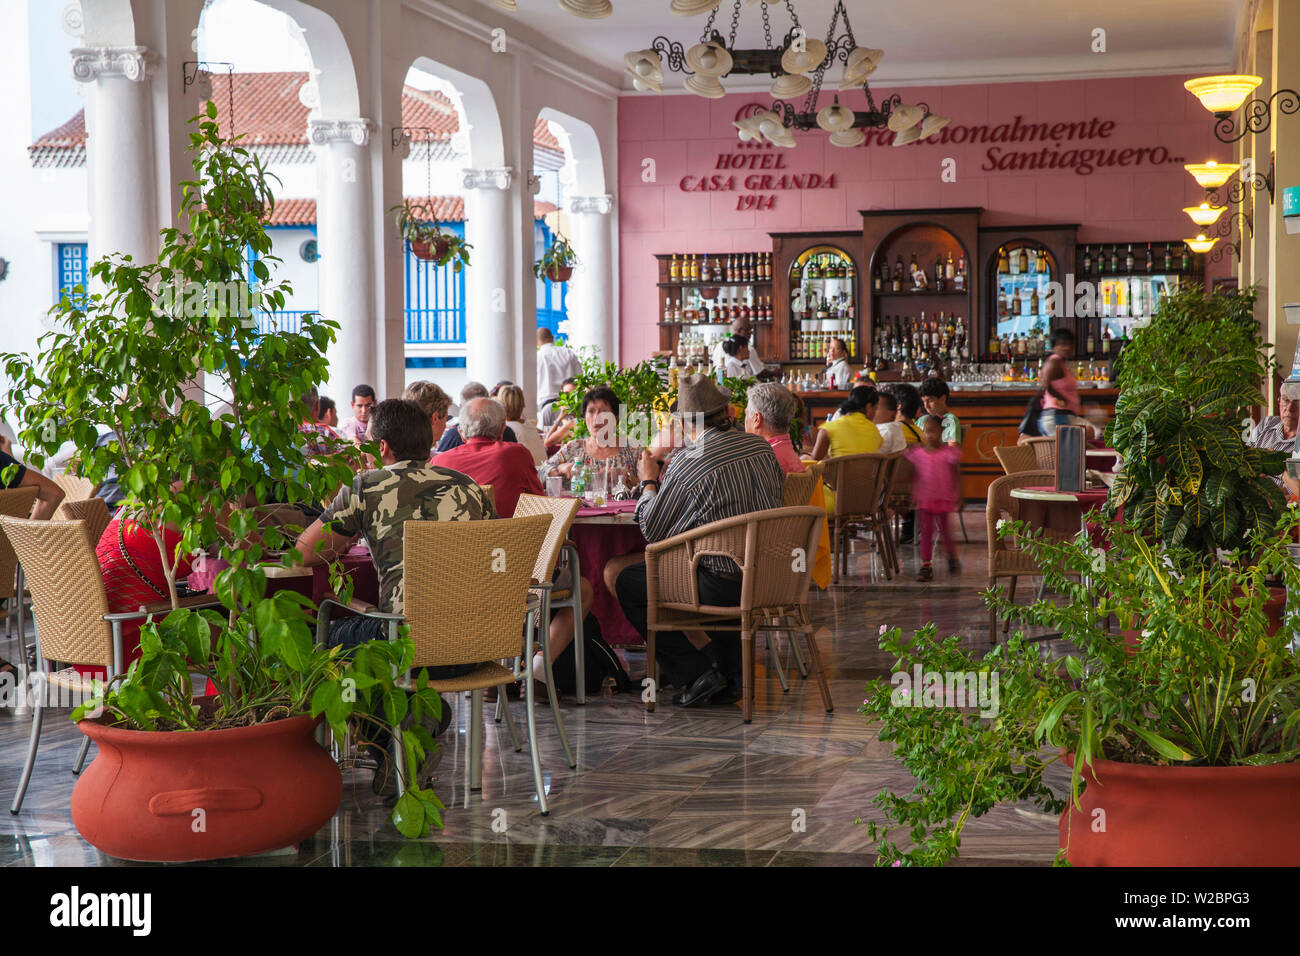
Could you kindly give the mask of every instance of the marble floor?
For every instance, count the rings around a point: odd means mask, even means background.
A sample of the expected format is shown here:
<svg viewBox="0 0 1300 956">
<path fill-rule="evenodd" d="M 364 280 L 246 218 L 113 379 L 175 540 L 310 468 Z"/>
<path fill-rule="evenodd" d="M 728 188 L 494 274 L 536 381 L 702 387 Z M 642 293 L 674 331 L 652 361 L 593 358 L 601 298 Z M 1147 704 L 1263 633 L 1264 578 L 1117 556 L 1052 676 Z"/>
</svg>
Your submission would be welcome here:
<svg viewBox="0 0 1300 956">
<path fill-rule="evenodd" d="M 872 844 L 856 817 L 872 815 L 871 800 L 882 789 L 910 788 L 910 778 L 858 711 L 866 680 L 888 673 L 892 661 L 875 646 L 881 623 L 911 629 L 933 620 L 942 634 L 957 633 L 974 645 L 987 643 L 987 616 L 977 592 L 986 586 L 987 557 L 982 511 L 968 510 L 963 571 L 953 576 L 937 561 L 935 581 L 917 584 L 915 548 L 903 546 L 904 575 L 888 583 L 866 551 L 858 554 L 844 585 L 813 594 L 810 607 L 835 706 L 826 714 L 815 681 L 794 678 L 784 694 L 760 646 L 754 721 L 745 726 L 738 705 L 683 709 L 664 703 L 647 715 L 638 696 L 598 697 L 580 708 L 567 699 L 561 708 L 579 766 L 568 769 L 548 708 L 538 709 L 539 736 L 551 813 L 539 814 L 527 749 L 516 754 L 504 726 L 493 722 L 487 707 L 483 790 L 465 799 L 468 700 L 457 701 L 456 733 L 449 735 L 436 787 L 447 806 L 444 830 L 417 842 L 398 835 L 370 785 L 371 770 L 347 771 L 342 803 L 332 821 L 311 839 L 278 853 L 216 864 L 240 866 L 509 865 L 655 866 L 667 865 L 856 866 L 873 863 Z M 74 778 L 70 771 L 81 734 L 61 714 L 50 713 L 27 803 L 19 816 L 0 812 L 0 865 L 129 865 L 102 855 L 78 836 L 68 814 Z M 967 827 L 961 860 L 962 865 L 1050 865 L 1057 847 L 1056 821 L 1031 810 L 1000 806 Z M 30 720 L 0 709 L 0 801 L 9 806 L 25 756 Z M 627 654 L 634 678 L 644 674 L 644 655 Z M 0 644 L 0 656 L 15 656 L 13 642 Z M 514 707 L 522 727 L 522 704 Z"/>
</svg>

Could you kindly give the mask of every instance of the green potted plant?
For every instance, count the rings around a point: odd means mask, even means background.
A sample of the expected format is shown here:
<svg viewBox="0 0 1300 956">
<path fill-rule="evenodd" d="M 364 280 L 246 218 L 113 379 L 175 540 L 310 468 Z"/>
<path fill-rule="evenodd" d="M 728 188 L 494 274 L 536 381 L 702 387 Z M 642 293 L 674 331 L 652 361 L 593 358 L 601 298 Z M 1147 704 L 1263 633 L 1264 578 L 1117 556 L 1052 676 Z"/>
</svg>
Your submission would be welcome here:
<svg viewBox="0 0 1300 956">
<path fill-rule="evenodd" d="M 455 273 L 470 264 L 470 253 L 472 246 L 462 237 L 442 230 L 434 218 L 433 211 L 424 204 L 407 198 L 400 204 L 389 209 L 403 238 L 409 243 L 412 253 L 418 258 L 443 266 L 451 264 Z"/>
<path fill-rule="evenodd" d="M 21 439 L 37 468 L 68 439 L 77 445 L 82 475 L 97 483 L 114 468 L 128 496 L 124 507 L 150 532 L 163 562 L 171 611 L 141 628 L 141 657 L 72 715 L 83 732 L 100 743 L 98 756 L 79 780 L 72 800 L 73 822 L 89 841 L 113 856 L 141 860 L 190 860 L 243 855 L 283 847 L 312 834 L 337 810 L 342 777 L 313 734 L 322 719 L 342 738 L 350 717 L 378 712 L 394 727 L 411 715 L 414 726 L 400 734 L 407 767 L 416 767 L 434 742 L 422 722 L 437 719 L 440 701 L 423 680 L 410 698 L 393 683 L 414 655 L 409 637 L 363 646 L 349 659 L 312 641 L 314 609 L 306 598 L 285 591 L 267 596 L 267 561 L 291 567 L 299 556 L 291 550 L 298 528 L 258 528 L 258 517 L 272 501 L 321 501 L 353 474 L 346 453 L 308 456 L 298 427 L 305 417 L 301 397 L 327 376 L 326 352 L 338 324 L 307 313 L 300 334 L 260 335 L 254 311 L 282 309 L 291 288 L 272 281 L 273 256 L 261 213 L 273 204 L 263 168 L 248 151 L 222 138 L 212 103 L 189 137 L 195 178 L 184 184 L 180 228 L 165 228 L 155 264 L 112 254 L 91 265 L 91 293 L 63 299 L 57 309 L 58 329 L 41 337 L 37 355 L 0 355 L 10 386 L 3 408 L 20 422 Z M 180 556 L 205 549 L 229 563 L 212 590 L 220 608 L 181 607 L 176 578 Z M 441 823 L 441 805 L 431 791 L 412 788 L 398 801 L 393 820 L 403 833 L 414 837 Z M 209 408 L 206 376 L 225 378 L 232 399 L 226 410 Z M 349 596 L 348 581 L 335 566 L 330 575 L 339 595 Z M 100 423 L 112 426 L 115 440 L 97 443 Z M 207 684 L 216 694 L 196 701 L 193 690 Z"/>
<path fill-rule="evenodd" d="M 1158 553 L 1141 533 L 1113 530 L 1102 559 L 1090 541 L 1045 542 L 1013 526 L 999 533 L 1016 533 L 1066 600 L 1016 608 L 992 591 L 988 597 L 1000 614 L 1016 613 L 1023 623 L 1054 630 L 1076 650 L 1055 661 L 1021 634 L 981 656 L 955 636 L 938 641 L 933 624 L 906 640 L 898 629 L 882 628 L 881 648 L 897 656 L 895 675 L 872 683 L 860 712 L 880 723 L 879 736 L 918 780 L 911 793 L 885 791 L 873 801 L 878 814 L 867 826 L 880 851 L 878 864 L 941 865 L 958 855 L 966 823 L 1002 803 L 1031 803 L 1059 817 L 1059 861 L 1083 865 L 1294 865 L 1300 861 L 1300 824 L 1292 810 L 1300 781 L 1300 661 L 1289 646 L 1300 615 L 1292 608 L 1285 629 L 1272 627 L 1265 610 L 1271 576 L 1300 589 L 1300 574 L 1280 533 L 1251 540 L 1253 562 L 1203 562 L 1199 553 L 1168 546 Z M 1144 628 L 1135 647 L 1110 628 L 1111 620 Z M 1293 511 L 1281 530 L 1296 527 Z M 1066 769 L 1054 783 L 1048 770 Z"/>
<path fill-rule="evenodd" d="M 556 236 L 549 248 L 546 249 L 541 259 L 536 261 L 533 268 L 535 276 L 540 279 L 547 279 L 553 282 L 566 282 L 571 278 L 574 267 L 578 261 L 576 254 L 567 240 L 561 236 Z"/>
<path fill-rule="evenodd" d="M 620 368 L 617 363 L 602 361 L 593 347 L 585 347 L 578 350 L 582 371 L 575 379 L 575 387 L 571 392 L 563 393 L 554 401 L 557 408 L 574 417 L 576 422 L 571 438 L 587 437 L 587 428 L 581 414 L 582 399 L 590 389 L 607 384 L 619 398 L 619 435 L 625 436 L 631 435 L 642 444 L 648 444 L 657 410 L 663 411 L 661 398 L 666 388 L 655 367 L 650 361 L 644 361 L 628 368 Z"/>
</svg>

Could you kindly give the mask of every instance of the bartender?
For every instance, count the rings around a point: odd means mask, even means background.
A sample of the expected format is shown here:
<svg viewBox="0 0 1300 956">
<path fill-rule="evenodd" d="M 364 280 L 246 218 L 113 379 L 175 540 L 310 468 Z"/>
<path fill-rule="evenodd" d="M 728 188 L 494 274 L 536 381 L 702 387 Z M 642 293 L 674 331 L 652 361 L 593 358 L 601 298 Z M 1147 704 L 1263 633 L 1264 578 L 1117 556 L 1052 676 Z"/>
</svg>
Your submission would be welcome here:
<svg viewBox="0 0 1300 956">
<path fill-rule="evenodd" d="M 745 366 L 743 378 L 751 375 L 756 378 L 766 374 L 766 365 L 753 349 L 747 349 L 748 355 L 744 362 Z M 744 317 L 733 321 L 730 327 L 731 337 L 745 336 L 747 347 L 753 340 L 752 327 L 750 321 Z M 729 357 L 724 346 L 729 339 L 724 339 L 715 346 L 712 355 L 713 366 L 724 370 L 727 375 L 731 375 L 731 371 L 726 371 Z"/>
<path fill-rule="evenodd" d="M 852 377 L 852 373 L 848 361 L 848 352 L 846 343 L 841 338 L 831 338 L 826 361 L 825 381 L 829 390 L 844 390 L 848 388 Z"/>
</svg>

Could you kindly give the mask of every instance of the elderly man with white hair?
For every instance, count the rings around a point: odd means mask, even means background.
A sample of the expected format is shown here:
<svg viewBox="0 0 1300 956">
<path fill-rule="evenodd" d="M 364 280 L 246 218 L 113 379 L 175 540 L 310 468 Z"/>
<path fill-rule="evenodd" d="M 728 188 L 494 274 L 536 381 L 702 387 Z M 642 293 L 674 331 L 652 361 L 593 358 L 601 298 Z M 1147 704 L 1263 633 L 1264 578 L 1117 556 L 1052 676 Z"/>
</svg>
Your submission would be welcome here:
<svg viewBox="0 0 1300 956">
<path fill-rule="evenodd" d="M 761 436 L 768 441 L 782 470 L 786 474 L 803 472 L 807 469 L 794 449 L 790 429 L 796 408 L 796 399 L 788 389 L 777 383 L 763 383 L 752 386 L 748 391 L 744 423 L 745 431 Z"/>
<path fill-rule="evenodd" d="M 530 452 L 521 444 L 502 441 L 502 436 L 506 428 L 506 413 L 503 405 L 493 398 L 473 398 L 462 409 L 459 426 L 465 444 L 437 454 L 432 460 L 433 465 L 454 470 L 470 476 L 478 485 L 492 485 L 497 511 L 501 517 L 512 517 L 520 494 L 544 495 L 544 491 Z"/>
</svg>

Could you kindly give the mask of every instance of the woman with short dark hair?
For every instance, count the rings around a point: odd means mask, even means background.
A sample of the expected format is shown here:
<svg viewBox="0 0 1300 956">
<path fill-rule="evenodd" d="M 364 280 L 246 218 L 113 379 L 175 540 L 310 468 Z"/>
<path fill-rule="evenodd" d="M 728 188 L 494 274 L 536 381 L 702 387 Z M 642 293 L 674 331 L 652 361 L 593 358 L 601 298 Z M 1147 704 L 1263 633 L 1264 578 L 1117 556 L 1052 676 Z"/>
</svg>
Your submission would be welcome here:
<svg viewBox="0 0 1300 956">
<path fill-rule="evenodd" d="M 619 397 L 609 386 L 597 386 L 584 394 L 580 411 L 588 432 L 587 437 L 569 440 L 545 462 L 546 473 L 571 477 L 575 466 L 581 465 L 591 469 L 609 467 L 611 488 L 621 474 L 627 487 L 633 489 L 637 484 L 636 466 L 640 456 L 640 447 L 618 433 Z"/>
</svg>

